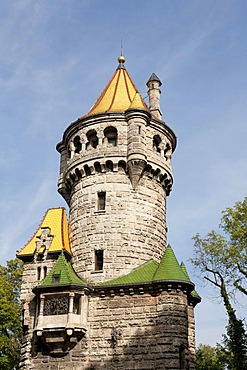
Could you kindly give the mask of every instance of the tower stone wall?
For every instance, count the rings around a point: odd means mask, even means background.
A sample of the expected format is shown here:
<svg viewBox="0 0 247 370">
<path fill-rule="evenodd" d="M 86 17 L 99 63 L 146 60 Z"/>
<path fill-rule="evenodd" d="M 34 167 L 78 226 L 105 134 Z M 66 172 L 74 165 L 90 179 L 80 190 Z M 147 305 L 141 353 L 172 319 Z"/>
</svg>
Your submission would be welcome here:
<svg viewBox="0 0 247 370">
<path fill-rule="evenodd" d="M 193 370 L 195 366 L 194 307 L 200 300 L 188 275 L 185 266 L 179 264 L 171 247 L 167 245 L 166 199 L 172 189 L 173 179 L 171 164 L 171 157 L 176 145 L 176 136 L 161 118 L 159 102 L 161 81 L 153 73 L 148 81 L 149 109 L 145 104 L 124 67 L 124 57 L 120 56 L 117 70 L 90 112 L 69 125 L 57 147 L 61 157 L 58 190 L 69 206 L 69 230 L 64 209 L 49 210 L 35 235 L 17 256 L 25 261 L 21 293 L 23 304 L 23 342 L 20 369 L 25 370 L 142 370 Z"/>
</svg>

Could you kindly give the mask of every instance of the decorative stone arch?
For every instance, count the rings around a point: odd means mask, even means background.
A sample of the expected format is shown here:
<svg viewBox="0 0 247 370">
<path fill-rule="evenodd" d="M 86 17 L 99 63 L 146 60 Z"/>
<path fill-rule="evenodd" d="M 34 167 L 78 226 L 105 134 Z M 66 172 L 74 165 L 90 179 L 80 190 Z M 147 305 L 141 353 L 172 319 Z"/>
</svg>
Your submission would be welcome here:
<svg viewBox="0 0 247 370">
<path fill-rule="evenodd" d="M 104 130 L 104 143 L 105 143 L 110 146 L 117 146 L 118 133 L 117 129 L 113 126 L 107 126 Z"/>
</svg>

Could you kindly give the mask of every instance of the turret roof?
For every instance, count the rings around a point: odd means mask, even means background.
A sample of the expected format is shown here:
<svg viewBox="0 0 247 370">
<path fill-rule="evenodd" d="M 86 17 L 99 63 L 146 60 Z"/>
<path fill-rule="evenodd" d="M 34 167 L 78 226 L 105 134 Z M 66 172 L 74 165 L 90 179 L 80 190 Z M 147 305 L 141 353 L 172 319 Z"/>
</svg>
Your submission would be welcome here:
<svg viewBox="0 0 247 370">
<path fill-rule="evenodd" d="M 21 258 L 27 256 L 33 255 L 36 250 L 36 242 L 40 237 L 42 233 L 42 229 L 46 228 L 50 228 L 50 235 L 53 236 L 51 243 L 49 247 L 48 252 L 58 252 L 65 251 L 72 255 L 70 247 L 68 233 L 68 224 L 66 216 L 65 208 L 54 208 L 48 210 L 45 214 L 42 221 L 37 230 L 29 241 L 20 252 L 17 253 L 17 257 Z"/>
<path fill-rule="evenodd" d="M 158 82 L 161 87 L 162 83 L 161 81 L 155 73 L 152 73 L 152 74 L 147 82 L 147 87 L 149 83 L 149 82 L 156 81 Z"/>
<path fill-rule="evenodd" d="M 61 253 L 54 266 L 51 270 L 50 272 L 40 285 L 36 288 L 42 288 L 46 287 L 76 285 L 82 286 L 86 286 L 87 284 L 77 276 L 71 265 L 66 259 L 63 253 Z M 55 276 L 59 277 L 57 280 L 52 278 Z"/>
<path fill-rule="evenodd" d="M 131 108 L 148 110 L 148 108 L 141 96 L 137 90 L 132 80 L 124 66 L 124 62 L 125 60 L 123 56 L 120 56 L 118 60 L 119 61 L 119 65 L 117 69 L 96 102 L 90 110 L 86 116 L 100 113 L 115 112 L 123 112 L 128 109 Z"/>
</svg>

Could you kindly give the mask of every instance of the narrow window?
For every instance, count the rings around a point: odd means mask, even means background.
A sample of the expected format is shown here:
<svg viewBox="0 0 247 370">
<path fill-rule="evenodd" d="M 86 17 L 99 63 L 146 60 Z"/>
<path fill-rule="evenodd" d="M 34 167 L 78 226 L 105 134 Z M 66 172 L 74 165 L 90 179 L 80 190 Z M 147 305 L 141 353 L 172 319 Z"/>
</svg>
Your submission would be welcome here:
<svg viewBox="0 0 247 370">
<path fill-rule="evenodd" d="M 180 370 L 185 370 L 185 347 L 184 345 L 180 345 L 179 348 L 179 354 L 180 366 Z"/>
<path fill-rule="evenodd" d="M 46 277 L 47 273 L 47 268 L 48 267 L 44 266 L 44 279 Z"/>
<path fill-rule="evenodd" d="M 141 127 L 142 126 L 138 125 L 138 134 L 141 134 Z"/>
<path fill-rule="evenodd" d="M 37 270 L 37 280 L 40 280 L 41 276 L 41 267 L 38 267 Z"/>
<path fill-rule="evenodd" d="M 60 274 L 53 274 L 52 277 L 52 284 L 56 284 L 60 282 Z"/>
<path fill-rule="evenodd" d="M 106 192 L 99 192 L 98 195 L 98 210 L 105 210 L 106 202 Z"/>
<path fill-rule="evenodd" d="M 95 271 L 103 270 L 103 252 L 105 251 L 101 250 L 95 250 Z"/>
</svg>

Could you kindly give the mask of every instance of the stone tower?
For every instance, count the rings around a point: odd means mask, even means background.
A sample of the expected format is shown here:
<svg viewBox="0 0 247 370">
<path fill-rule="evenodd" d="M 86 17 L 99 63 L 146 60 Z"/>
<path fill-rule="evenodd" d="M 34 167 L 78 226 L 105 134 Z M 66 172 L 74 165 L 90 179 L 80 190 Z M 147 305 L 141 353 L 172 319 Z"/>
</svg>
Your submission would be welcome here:
<svg viewBox="0 0 247 370">
<path fill-rule="evenodd" d="M 118 67 L 100 96 L 89 112 L 68 126 L 57 148 L 61 156 L 58 190 L 68 204 L 70 210 L 68 226 L 64 209 L 49 209 L 34 236 L 17 255 L 24 261 L 24 268 L 21 298 L 23 302 L 23 339 L 21 369 L 57 370 L 70 368 L 78 370 L 142 369 L 193 369 L 195 360 L 194 351 L 194 307 L 200 300 L 183 264 L 179 265 L 171 247 L 166 245 L 166 199 L 172 188 L 171 156 L 176 146 L 176 136 L 161 118 L 160 103 L 161 80 L 153 73 L 147 83 L 149 100 L 148 108 L 126 70 L 124 57 L 120 55 Z"/>
</svg>

